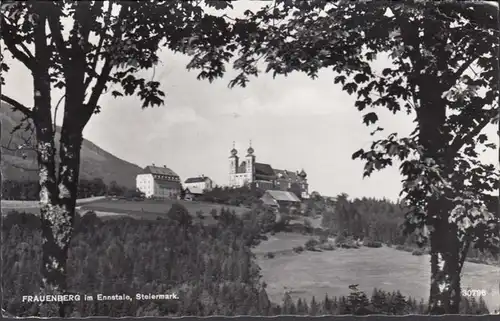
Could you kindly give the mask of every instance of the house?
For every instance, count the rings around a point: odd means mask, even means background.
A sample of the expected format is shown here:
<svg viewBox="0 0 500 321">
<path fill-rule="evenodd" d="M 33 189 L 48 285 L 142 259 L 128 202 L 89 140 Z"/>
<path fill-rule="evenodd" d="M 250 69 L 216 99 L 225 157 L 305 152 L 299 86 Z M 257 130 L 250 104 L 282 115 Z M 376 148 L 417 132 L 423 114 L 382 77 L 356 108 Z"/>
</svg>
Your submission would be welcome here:
<svg viewBox="0 0 500 321">
<path fill-rule="evenodd" d="M 164 165 L 163 167 L 158 167 L 153 164 L 150 166 L 146 166 L 141 174 L 138 174 L 136 178 L 136 186 L 138 190 L 145 194 L 146 198 L 161 198 L 178 199 L 180 196 L 182 188 L 180 178 L 174 171 Z"/>
<path fill-rule="evenodd" d="M 203 191 L 209 191 L 213 189 L 213 181 L 208 177 L 203 175 L 199 175 L 201 176 L 188 178 L 184 183 L 184 185 L 185 189 L 189 189 L 192 191 L 196 191 L 201 190 L 203 194 Z"/>
<path fill-rule="evenodd" d="M 261 198 L 263 204 L 274 208 L 283 210 L 284 209 L 296 209 L 296 210 L 300 209 L 301 201 L 293 192 L 285 191 L 271 190 L 267 190 Z"/>
<path fill-rule="evenodd" d="M 309 197 L 307 175 L 304 169 L 297 171 L 278 169 L 273 168 L 270 164 L 256 162 L 255 150 L 250 146 L 245 157 L 241 162 L 233 142 L 233 148 L 230 152 L 229 163 L 229 187 L 240 187 L 251 184 L 258 188 L 266 190 L 271 190 L 292 191 L 304 199 Z"/>
<path fill-rule="evenodd" d="M 203 189 L 195 187 L 189 187 L 191 188 L 186 188 L 185 191 L 184 199 L 190 201 L 196 200 L 196 198 L 202 195 L 204 191 Z"/>
</svg>

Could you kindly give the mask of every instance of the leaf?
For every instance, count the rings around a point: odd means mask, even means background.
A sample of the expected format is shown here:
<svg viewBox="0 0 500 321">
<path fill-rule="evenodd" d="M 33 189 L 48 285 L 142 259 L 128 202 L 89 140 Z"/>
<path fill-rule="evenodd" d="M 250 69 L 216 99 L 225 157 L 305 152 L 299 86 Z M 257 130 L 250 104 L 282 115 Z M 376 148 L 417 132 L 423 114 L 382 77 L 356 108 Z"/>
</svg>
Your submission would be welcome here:
<svg viewBox="0 0 500 321">
<path fill-rule="evenodd" d="M 365 74 L 360 74 L 362 73 L 358 74 L 354 77 L 354 79 L 358 84 L 361 83 L 367 82 L 369 79 L 369 77 Z"/>
<path fill-rule="evenodd" d="M 337 76 L 334 78 L 334 82 L 335 84 L 340 83 L 343 85 L 344 85 L 346 78 L 345 76 L 341 75 L 342 76 Z"/>
<path fill-rule="evenodd" d="M 122 96 L 124 95 L 120 92 L 115 90 L 113 91 L 111 92 L 113 93 L 111 93 L 114 98 L 119 97 L 117 96 Z"/>
<path fill-rule="evenodd" d="M 363 123 L 365 123 L 368 127 L 368 125 L 376 123 L 378 121 L 378 117 L 376 113 L 375 112 L 371 112 L 369 113 L 364 115 L 363 118 Z"/>
<path fill-rule="evenodd" d="M 357 91 L 357 90 L 358 87 L 356 83 L 348 83 L 344 85 L 343 90 L 347 91 L 350 95 Z"/>
<path fill-rule="evenodd" d="M 488 138 L 486 134 L 480 134 L 477 138 L 477 140 L 481 143 L 483 143 L 488 140 Z"/>
<path fill-rule="evenodd" d="M 364 150 L 363 149 L 359 149 L 359 150 L 352 154 L 352 159 L 354 160 L 361 157 L 364 154 Z"/>
</svg>

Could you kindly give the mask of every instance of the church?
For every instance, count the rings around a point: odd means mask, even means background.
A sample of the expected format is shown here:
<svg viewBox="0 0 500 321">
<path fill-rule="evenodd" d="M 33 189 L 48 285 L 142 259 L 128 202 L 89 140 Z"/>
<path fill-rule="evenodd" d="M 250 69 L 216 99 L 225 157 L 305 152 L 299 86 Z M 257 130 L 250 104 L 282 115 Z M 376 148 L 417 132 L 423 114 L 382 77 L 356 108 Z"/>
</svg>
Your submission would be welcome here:
<svg viewBox="0 0 500 321">
<path fill-rule="evenodd" d="M 260 189 L 269 190 L 280 190 L 285 191 L 292 190 L 302 198 L 309 198 L 307 175 L 303 168 L 301 171 L 294 171 L 278 169 L 274 169 L 270 164 L 260 163 L 256 162 L 256 158 L 251 143 L 246 155 L 241 161 L 233 141 L 233 148 L 230 152 L 229 163 L 229 187 L 240 187 L 252 184 Z"/>
</svg>

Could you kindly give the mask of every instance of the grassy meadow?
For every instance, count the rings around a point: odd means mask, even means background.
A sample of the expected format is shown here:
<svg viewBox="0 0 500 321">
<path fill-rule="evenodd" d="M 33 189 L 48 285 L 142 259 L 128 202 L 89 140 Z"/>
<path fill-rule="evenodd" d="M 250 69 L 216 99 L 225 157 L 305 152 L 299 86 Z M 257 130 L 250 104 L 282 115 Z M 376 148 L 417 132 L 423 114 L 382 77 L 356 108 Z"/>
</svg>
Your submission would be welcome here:
<svg viewBox="0 0 500 321">
<path fill-rule="evenodd" d="M 304 298 L 309 300 L 314 296 L 318 299 L 323 299 L 326 293 L 330 296 L 340 296 L 349 294 L 348 286 L 352 284 L 359 284 L 359 289 L 370 295 L 374 288 L 390 291 L 400 290 L 404 294 L 419 299 L 428 299 L 430 282 L 430 255 L 414 256 L 409 253 L 388 247 L 377 248 L 339 249 L 332 251 L 315 252 L 305 251 L 299 254 L 291 251 L 294 247 L 304 244 L 309 237 L 300 234 L 284 233 L 278 233 L 261 243 L 254 251 L 255 254 L 273 252 L 284 252 L 288 250 L 286 255 L 277 255 L 273 258 L 267 258 L 262 255 L 257 255 L 258 263 L 262 270 L 263 279 L 267 284 L 267 291 L 272 302 L 281 302 L 285 291 L 289 291 L 293 299 Z M 466 262 L 464 268 L 462 279 L 462 289 L 486 289 L 488 294 L 483 298 L 491 310 L 496 309 L 500 306 L 499 282 L 500 278 L 500 267 Z"/>
</svg>

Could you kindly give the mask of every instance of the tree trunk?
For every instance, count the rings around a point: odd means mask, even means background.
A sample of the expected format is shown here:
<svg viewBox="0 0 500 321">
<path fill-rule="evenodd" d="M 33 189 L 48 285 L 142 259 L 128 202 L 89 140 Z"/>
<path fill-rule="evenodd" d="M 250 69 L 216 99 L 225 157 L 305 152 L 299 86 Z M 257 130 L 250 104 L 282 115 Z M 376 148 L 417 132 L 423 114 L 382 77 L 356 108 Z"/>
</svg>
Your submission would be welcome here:
<svg viewBox="0 0 500 321">
<path fill-rule="evenodd" d="M 446 187 L 438 186 L 439 193 L 432 196 L 428 201 L 427 214 L 427 224 L 431 226 L 430 242 L 431 248 L 431 285 L 429 303 L 429 314 L 459 314 L 460 297 L 460 275 L 461 271 L 460 256 L 461 243 L 458 237 L 456 225 L 448 222 L 453 203 L 448 199 Z M 437 76 L 432 74 L 420 76 L 419 86 L 421 107 L 417 110 L 420 130 L 419 136 L 420 144 L 424 147 L 423 161 L 432 160 L 439 167 L 441 176 L 445 178 L 454 171 L 454 155 L 448 155 L 449 151 L 447 149 L 450 138 L 450 134 L 446 122 L 446 105 L 440 96 L 444 89 Z M 427 177 L 432 180 L 432 184 L 438 184 L 439 178 L 435 177 Z"/>
<path fill-rule="evenodd" d="M 431 283 L 429 305 L 429 314 L 458 314 L 461 296 L 460 283 L 461 266 L 460 261 L 460 242 L 457 235 L 457 229 L 456 225 L 448 223 L 447 206 L 443 206 L 442 202 L 432 202 L 429 207 L 430 213 L 441 212 L 438 218 L 434 221 L 434 230 L 431 234 L 430 238 L 431 246 Z"/>
</svg>

